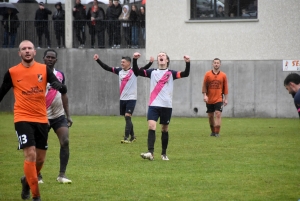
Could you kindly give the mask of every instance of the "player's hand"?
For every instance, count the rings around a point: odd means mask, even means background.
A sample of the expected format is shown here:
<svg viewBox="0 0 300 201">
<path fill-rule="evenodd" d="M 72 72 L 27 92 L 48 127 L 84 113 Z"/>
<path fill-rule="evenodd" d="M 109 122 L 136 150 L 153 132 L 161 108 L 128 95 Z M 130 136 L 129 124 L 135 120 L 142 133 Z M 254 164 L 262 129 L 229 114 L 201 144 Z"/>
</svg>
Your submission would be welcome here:
<svg viewBox="0 0 300 201">
<path fill-rule="evenodd" d="M 151 56 L 150 58 L 150 62 L 153 63 L 154 59 L 155 58 Z"/>
<path fill-rule="evenodd" d="M 73 11 L 76 11 L 76 8 L 73 8 Z"/>
<path fill-rule="evenodd" d="M 136 59 L 137 59 L 142 55 L 140 53 L 136 52 L 133 54 L 133 58 Z"/>
<path fill-rule="evenodd" d="M 203 99 L 204 101 L 205 102 L 207 103 L 208 101 L 208 97 L 206 96 L 205 95 Z"/>
<path fill-rule="evenodd" d="M 98 54 L 95 54 L 93 58 L 94 58 L 95 61 L 99 59 L 99 58 Z"/>
<path fill-rule="evenodd" d="M 73 123 L 72 119 L 70 118 L 72 117 L 68 117 L 66 118 L 68 123 L 67 122 L 68 127 L 71 127 Z"/>
<path fill-rule="evenodd" d="M 185 55 L 184 58 L 185 62 L 190 62 L 190 57 L 187 55 Z"/>
<path fill-rule="evenodd" d="M 225 107 L 228 103 L 228 101 L 226 100 L 224 100 L 223 104 Z"/>
</svg>

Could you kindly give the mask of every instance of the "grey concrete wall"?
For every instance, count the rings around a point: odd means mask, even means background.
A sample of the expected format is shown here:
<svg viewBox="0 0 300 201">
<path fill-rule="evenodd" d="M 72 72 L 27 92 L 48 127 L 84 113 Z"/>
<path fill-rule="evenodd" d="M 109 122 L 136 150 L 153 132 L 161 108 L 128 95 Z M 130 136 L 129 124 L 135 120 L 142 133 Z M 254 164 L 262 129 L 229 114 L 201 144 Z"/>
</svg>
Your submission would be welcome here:
<svg viewBox="0 0 300 201">
<path fill-rule="evenodd" d="M 229 83 L 229 104 L 224 108 L 223 116 L 228 117 L 247 117 L 294 118 L 298 116 L 293 103 L 293 100 L 283 86 L 283 81 L 288 73 L 282 71 L 282 60 L 258 61 L 233 61 L 223 60 L 221 68 L 227 75 Z M 121 49 L 117 50 L 109 49 L 98 50 L 88 49 L 58 49 L 59 54 L 56 68 L 64 71 L 66 75 L 66 83 L 69 89 L 68 94 L 70 102 L 70 106 L 71 114 L 82 115 L 119 115 L 119 95 L 118 76 L 103 70 L 92 58 L 95 53 L 99 54 L 101 59 L 110 66 L 119 66 L 121 57 L 127 55 L 132 56 L 136 50 L 130 50 Z M 206 117 L 206 108 L 202 96 L 201 89 L 203 77 L 206 71 L 211 70 L 211 61 L 198 61 L 191 59 L 191 70 L 190 77 L 182 79 L 176 80 L 174 84 L 173 111 L 173 116 L 198 117 Z M 149 95 L 149 79 L 140 77 L 138 79 L 138 100 L 134 115 L 146 115 Z M 9 67 L 15 65 L 21 61 L 17 53 L 17 49 L 0 49 L 0 80 L 2 83 L 3 75 Z M 0 104 L 0 111 L 13 111 L 13 96 L 11 90 Z M 172 55 L 169 55 L 171 60 L 170 68 L 176 70 L 184 70 L 185 64 L 183 60 L 172 60 Z M 147 63 L 150 58 L 145 58 L 145 50 L 138 50 L 143 56 L 137 61 L 140 67 Z M 45 49 L 41 49 L 37 51 L 36 61 L 43 62 L 42 57 Z M 198 113 L 194 113 L 193 108 L 198 108 Z M 156 60 L 152 67 L 157 68 Z"/>
</svg>

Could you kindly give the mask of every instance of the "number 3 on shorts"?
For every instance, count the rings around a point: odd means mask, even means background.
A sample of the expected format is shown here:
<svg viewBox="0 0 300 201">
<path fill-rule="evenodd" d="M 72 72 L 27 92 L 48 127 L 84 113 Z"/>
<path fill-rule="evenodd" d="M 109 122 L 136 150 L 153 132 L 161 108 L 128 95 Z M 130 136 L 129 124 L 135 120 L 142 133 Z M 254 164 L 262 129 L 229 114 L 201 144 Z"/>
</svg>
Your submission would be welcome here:
<svg viewBox="0 0 300 201">
<path fill-rule="evenodd" d="M 18 138 L 20 145 L 28 143 L 27 142 L 27 136 L 24 134 L 23 134 L 18 137 Z"/>
</svg>

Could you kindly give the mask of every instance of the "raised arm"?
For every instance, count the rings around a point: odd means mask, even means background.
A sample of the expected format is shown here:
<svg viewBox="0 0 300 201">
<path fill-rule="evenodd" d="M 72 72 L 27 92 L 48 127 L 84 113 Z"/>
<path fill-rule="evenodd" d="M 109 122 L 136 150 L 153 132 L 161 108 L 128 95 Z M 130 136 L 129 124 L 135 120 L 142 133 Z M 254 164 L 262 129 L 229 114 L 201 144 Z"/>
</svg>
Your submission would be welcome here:
<svg viewBox="0 0 300 201">
<path fill-rule="evenodd" d="M 95 53 L 94 57 L 93 57 L 96 62 L 105 70 L 111 72 L 113 72 L 113 68 L 111 67 L 110 67 L 104 63 L 100 60 L 98 55 L 96 54 Z"/>
<path fill-rule="evenodd" d="M 190 72 L 190 57 L 186 55 L 185 54 L 184 59 L 186 63 L 186 66 L 185 71 L 180 72 L 181 79 L 183 77 L 188 77 Z"/>
<path fill-rule="evenodd" d="M 151 56 L 148 64 L 147 64 L 143 67 L 139 68 L 145 70 L 149 68 L 150 68 L 153 63 L 154 59 L 155 58 Z"/>
<path fill-rule="evenodd" d="M 9 91 L 12 86 L 13 86 L 11 77 L 9 71 L 7 71 L 4 76 L 3 82 L 0 88 L 0 103 L 4 97 L 8 91 Z"/>
<path fill-rule="evenodd" d="M 143 76 L 141 77 L 146 77 L 145 70 L 141 68 L 142 69 L 139 69 L 137 63 L 137 59 L 141 56 L 140 53 L 136 52 L 135 52 L 133 56 L 133 69 L 134 69 L 138 71 L 138 75 Z"/>
</svg>

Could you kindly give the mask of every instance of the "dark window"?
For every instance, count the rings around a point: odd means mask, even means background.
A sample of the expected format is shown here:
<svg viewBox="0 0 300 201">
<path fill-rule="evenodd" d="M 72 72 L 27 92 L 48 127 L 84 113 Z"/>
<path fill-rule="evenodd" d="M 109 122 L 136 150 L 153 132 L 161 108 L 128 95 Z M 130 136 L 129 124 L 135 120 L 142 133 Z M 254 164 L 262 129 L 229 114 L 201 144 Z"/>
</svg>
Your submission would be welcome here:
<svg viewBox="0 0 300 201">
<path fill-rule="evenodd" d="M 214 20 L 222 18 L 225 19 L 256 19 L 257 17 L 257 4 L 258 0 L 191 0 L 191 20 L 206 20 L 210 19 Z"/>
</svg>

